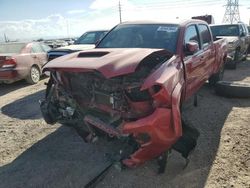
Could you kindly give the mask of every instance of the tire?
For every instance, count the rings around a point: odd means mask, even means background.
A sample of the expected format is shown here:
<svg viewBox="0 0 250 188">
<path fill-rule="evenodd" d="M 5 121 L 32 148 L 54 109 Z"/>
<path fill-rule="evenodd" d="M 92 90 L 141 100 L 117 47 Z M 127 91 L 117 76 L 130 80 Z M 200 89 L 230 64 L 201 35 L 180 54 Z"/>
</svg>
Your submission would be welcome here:
<svg viewBox="0 0 250 188">
<path fill-rule="evenodd" d="M 223 79 L 224 71 L 224 63 L 217 73 L 213 74 L 209 79 L 209 85 L 213 86 L 219 81 Z"/>
<path fill-rule="evenodd" d="M 39 82 L 40 78 L 41 75 L 40 70 L 37 66 L 32 66 L 30 70 L 30 72 L 27 78 L 26 77 L 26 82 L 30 84 L 35 84 Z"/>
<path fill-rule="evenodd" d="M 248 49 L 247 49 L 242 60 L 242 61 L 246 61 L 247 59 L 248 53 Z"/>
<path fill-rule="evenodd" d="M 224 81 L 220 81 L 216 84 L 215 89 L 216 93 L 221 96 L 232 98 L 250 98 L 250 84 L 245 82 L 236 82 Z"/>
<path fill-rule="evenodd" d="M 234 61 L 236 62 L 240 60 L 240 49 L 236 49 L 234 57 Z"/>
<path fill-rule="evenodd" d="M 226 66 L 227 69 L 234 69 L 232 70 L 236 69 L 237 65 L 237 62 L 241 61 L 240 60 L 240 53 L 239 49 L 236 49 L 233 61 L 227 63 Z"/>
</svg>

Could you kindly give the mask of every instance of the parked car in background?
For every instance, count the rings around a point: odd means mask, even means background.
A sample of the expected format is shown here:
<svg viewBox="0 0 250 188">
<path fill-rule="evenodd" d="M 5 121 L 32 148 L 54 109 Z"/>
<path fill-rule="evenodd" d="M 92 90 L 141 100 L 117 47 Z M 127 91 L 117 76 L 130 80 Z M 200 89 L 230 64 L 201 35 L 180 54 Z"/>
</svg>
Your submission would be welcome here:
<svg viewBox="0 0 250 188">
<path fill-rule="evenodd" d="M 98 30 L 94 31 L 89 31 L 85 33 L 79 38 L 75 41 L 73 45 L 71 45 L 54 49 L 50 50 L 48 53 L 48 59 L 49 61 L 58 57 L 68 54 L 78 51 L 90 49 L 93 49 L 95 46 L 96 42 L 97 42 L 109 31 L 105 30 Z"/>
<path fill-rule="evenodd" d="M 123 142 L 125 146 L 119 149 L 120 158 L 125 166 L 134 167 L 174 149 L 181 153 L 183 157 L 187 158 L 188 154 L 195 146 L 199 133 L 181 122 L 181 109 L 182 103 L 194 95 L 208 79 L 211 85 L 222 79 L 227 52 L 227 43 L 226 39 L 213 40 L 208 23 L 198 20 L 190 20 L 180 23 L 148 22 L 129 22 L 120 24 L 111 30 L 97 45 L 95 49 L 75 53 L 49 61 L 44 67 L 44 71 L 50 71 L 51 75 L 47 87 L 45 100 L 41 102 L 41 110 L 46 123 L 53 124 L 57 122 L 76 128 L 85 141 L 90 142 L 95 140 L 99 136 L 115 138 Z"/>
<path fill-rule="evenodd" d="M 43 41 L 45 44 L 52 48 L 55 48 L 56 46 L 55 42 L 56 44 L 55 40 L 47 40 Z"/>
<path fill-rule="evenodd" d="M 68 42 L 64 41 L 66 40 L 61 40 L 59 39 L 54 41 L 55 43 L 54 49 L 55 48 L 68 46 Z"/>
<path fill-rule="evenodd" d="M 214 38 L 223 38 L 227 39 L 229 44 L 228 47 L 228 58 L 227 62 L 230 67 L 234 69 L 236 68 L 237 62 L 241 61 L 246 59 L 248 52 L 248 48 L 250 44 L 250 36 L 247 27 L 244 23 L 239 23 L 235 24 L 226 24 L 214 25 L 210 25 L 213 35 Z"/>
<path fill-rule="evenodd" d="M 75 41 L 71 38 L 67 38 L 63 40 L 69 44 L 67 45 L 71 45 L 74 44 Z"/>
<path fill-rule="evenodd" d="M 44 43 L 34 42 L 17 42 L 13 43 L 0 43 L 0 83 L 11 83 L 18 80 L 25 79 L 28 83 L 33 84 L 37 83 L 40 79 L 40 76 L 42 72 L 42 67 L 47 61 L 47 53 L 51 48 Z"/>
</svg>

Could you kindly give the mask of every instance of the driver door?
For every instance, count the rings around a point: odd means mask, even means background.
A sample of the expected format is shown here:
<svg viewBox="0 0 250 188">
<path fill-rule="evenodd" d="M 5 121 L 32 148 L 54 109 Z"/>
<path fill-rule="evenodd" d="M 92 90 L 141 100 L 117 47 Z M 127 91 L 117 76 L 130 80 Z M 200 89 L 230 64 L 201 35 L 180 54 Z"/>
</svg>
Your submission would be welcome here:
<svg viewBox="0 0 250 188">
<path fill-rule="evenodd" d="M 196 25 L 191 25 L 186 28 L 184 36 L 184 40 L 183 45 L 184 43 L 183 53 L 184 55 L 183 60 L 185 68 L 186 82 L 186 89 L 185 87 L 186 93 L 186 99 L 190 97 L 201 87 L 204 82 L 203 80 L 204 68 L 204 52 L 201 48 L 201 43 L 197 27 Z M 198 51 L 193 54 L 188 53 L 188 52 L 186 47 L 188 42 L 195 42 L 199 44 L 199 48 Z"/>
</svg>

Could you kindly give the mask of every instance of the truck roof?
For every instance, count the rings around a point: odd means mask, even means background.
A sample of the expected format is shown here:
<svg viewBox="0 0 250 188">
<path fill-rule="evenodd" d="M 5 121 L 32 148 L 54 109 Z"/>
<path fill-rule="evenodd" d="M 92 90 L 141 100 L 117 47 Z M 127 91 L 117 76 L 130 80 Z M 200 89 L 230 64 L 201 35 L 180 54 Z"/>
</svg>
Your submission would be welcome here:
<svg viewBox="0 0 250 188">
<path fill-rule="evenodd" d="M 170 24 L 183 25 L 187 25 L 189 23 L 203 23 L 207 24 L 206 22 L 201 20 L 195 19 L 190 19 L 188 20 L 177 20 L 173 22 L 170 21 L 170 22 L 159 21 L 149 20 L 136 21 L 132 21 L 122 22 L 121 25 L 132 24 Z"/>
<path fill-rule="evenodd" d="M 210 26 L 225 26 L 232 25 L 236 25 L 245 24 L 243 23 L 235 23 L 231 24 L 229 23 L 223 23 L 221 24 L 210 24 Z"/>
</svg>

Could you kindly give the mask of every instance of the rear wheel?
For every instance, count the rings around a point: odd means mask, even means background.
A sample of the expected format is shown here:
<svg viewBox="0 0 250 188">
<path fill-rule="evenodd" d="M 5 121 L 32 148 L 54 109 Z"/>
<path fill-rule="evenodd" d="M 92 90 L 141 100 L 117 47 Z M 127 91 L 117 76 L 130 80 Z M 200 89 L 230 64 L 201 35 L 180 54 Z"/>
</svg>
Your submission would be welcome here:
<svg viewBox="0 0 250 188">
<path fill-rule="evenodd" d="M 30 70 L 30 72 L 27 78 L 26 77 L 26 81 L 30 84 L 35 84 L 39 82 L 40 78 L 40 71 L 38 67 L 36 66 L 32 66 Z"/>
</svg>

